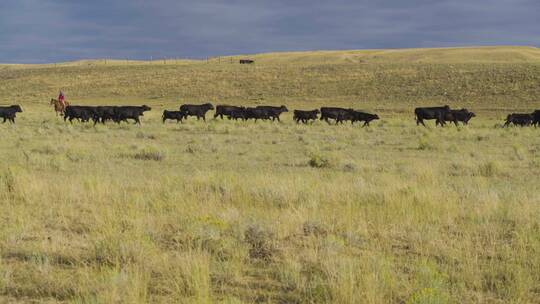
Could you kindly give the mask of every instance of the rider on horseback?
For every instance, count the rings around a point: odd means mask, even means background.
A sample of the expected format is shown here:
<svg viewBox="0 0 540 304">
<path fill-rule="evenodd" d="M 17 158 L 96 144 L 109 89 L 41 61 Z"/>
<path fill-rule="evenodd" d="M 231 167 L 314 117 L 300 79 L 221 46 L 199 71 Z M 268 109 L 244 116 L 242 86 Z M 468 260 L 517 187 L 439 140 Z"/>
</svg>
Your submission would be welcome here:
<svg viewBox="0 0 540 304">
<path fill-rule="evenodd" d="M 65 109 L 66 104 L 65 103 L 65 98 L 64 94 L 62 90 L 60 90 L 59 93 L 58 100 Z"/>
</svg>

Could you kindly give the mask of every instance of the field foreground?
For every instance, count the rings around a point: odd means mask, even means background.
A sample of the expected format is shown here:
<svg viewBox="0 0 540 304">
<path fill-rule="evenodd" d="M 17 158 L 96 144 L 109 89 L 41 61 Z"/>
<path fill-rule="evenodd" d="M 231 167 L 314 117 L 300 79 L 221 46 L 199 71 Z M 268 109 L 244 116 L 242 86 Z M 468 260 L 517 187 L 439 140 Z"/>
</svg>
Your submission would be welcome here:
<svg viewBox="0 0 540 304">
<path fill-rule="evenodd" d="M 289 302 L 380 303 L 537 302 L 540 297 L 540 207 L 538 197 L 540 146 L 536 129 L 494 128 L 495 120 L 477 119 L 468 127 L 440 129 L 416 127 L 410 118 L 383 119 L 370 128 L 331 126 L 318 122 L 311 126 L 296 126 L 287 115 L 284 123 L 247 123 L 220 121 L 160 124 L 157 111 L 145 116 L 143 126 L 104 126 L 66 125 L 50 113 L 46 116 L 29 108 L 15 126 L 0 126 L 0 136 L 8 139 L 1 147 L 0 198 L 3 210 L 0 221 L 1 253 L 0 287 L 5 301 L 94 302 L 102 303 L 185 302 Z"/>
<path fill-rule="evenodd" d="M 122 64 L 0 67 L 0 97 L 3 103 L 21 103 L 23 108 L 16 125 L 0 124 L 0 269 L 0 302 L 93 303 L 534 303 L 540 303 L 540 143 L 538 128 L 499 128 L 504 116 L 511 111 L 528 111 L 540 107 L 538 102 L 540 67 L 536 50 L 522 51 L 523 56 L 508 56 L 505 50 L 496 49 L 477 57 L 445 51 L 443 58 L 436 50 L 416 57 L 414 52 L 364 53 L 358 56 L 347 53 L 318 54 L 260 55 L 254 67 L 238 67 L 228 63 Z M 378 113 L 382 117 L 369 128 L 346 125 L 332 127 L 320 121 L 308 126 L 293 124 L 291 112 L 283 115 L 283 123 L 210 120 L 206 123 L 189 120 L 182 124 L 160 122 L 161 111 L 179 106 L 178 99 L 199 102 L 208 100 L 238 104 L 286 104 L 290 110 L 315 108 L 324 105 L 349 106 Z M 149 104 L 154 109 L 143 117 L 142 126 L 69 124 L 56 117 L 46 102 L 63 85 L 70 99 L 81 104 Z M 443 103 L 468 108 L 478 114 L 467 127 L 415 127 L 412 107 Z"/>
</svg>

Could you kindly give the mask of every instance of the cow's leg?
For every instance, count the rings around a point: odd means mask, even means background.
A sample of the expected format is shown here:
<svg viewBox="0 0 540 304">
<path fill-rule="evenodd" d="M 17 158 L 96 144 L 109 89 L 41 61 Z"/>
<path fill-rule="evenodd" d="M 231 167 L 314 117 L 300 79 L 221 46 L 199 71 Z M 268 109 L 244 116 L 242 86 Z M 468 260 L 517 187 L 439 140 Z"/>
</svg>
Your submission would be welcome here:
<svg viewBox="0 0 540 304">
<path fill-rule="evenodd" d="M 419 122 L 421 124 L 425 127 L 426 127 L 426 126 L 423 120 L 424 119 L 418 119 L 417 122 L 417 126 Z"/>
<path fill-rule="evenodd" d="M 365 121 L 362 127 L 369 126 L 369 121 Z"/>
</svg>

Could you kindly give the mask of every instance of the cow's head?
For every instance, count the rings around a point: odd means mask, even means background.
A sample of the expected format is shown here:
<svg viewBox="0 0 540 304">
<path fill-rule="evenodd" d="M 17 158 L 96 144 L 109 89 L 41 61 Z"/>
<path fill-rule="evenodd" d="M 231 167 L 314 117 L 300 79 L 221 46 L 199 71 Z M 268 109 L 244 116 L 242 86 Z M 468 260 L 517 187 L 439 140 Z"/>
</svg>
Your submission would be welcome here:
<svg viewBox="0 0 540 304">
<path fill-rule="evenodd" d="M 443 108 L 447 111 L 451 110 L 449 109 L 451 108 L 447 105 L 446 104 Z"/>
<path fill-rule="evenodd" d="M 379 120 L 380 118 L 377 114 L 373 114 L 372 117 L 373 120 Z"/>
<path fill-rule="evenodd" d="M 150 111 L 151 109 L 152 108 L 146 105 L 142 105 L 141 107 L 143 110 L 144 111 Z"/>
<path fill-rule="evenodd" d="M 214 106 L 210 103 L 206 103 L 205 106 L 207 108 L 210 110 L 214 110 Z"/>
<path fill-rule="evenodd" d="M 473 112 L 468 112 L 468 114 L 469 118 L 476 117 L 475 113 Z"/>
<path fill-rule="evenodd" d="M 288 112 L 288 110 L 286 106 L 285 105 L 281 105 L 280 109 L 281 109 L 282 112 Z"/>
<path fill-rule="evenodd" d="M 312 111 L 315 112 L 313 113 L 320 114 L 320 110 L 318 109 L 316 109 Z"/>
<path fill-rule="evenodd" d="M 18 105 L 12 105 L 11 108 L 15 109 L 16 112 L 23 112 L 21 107 Z"/>
</svg>

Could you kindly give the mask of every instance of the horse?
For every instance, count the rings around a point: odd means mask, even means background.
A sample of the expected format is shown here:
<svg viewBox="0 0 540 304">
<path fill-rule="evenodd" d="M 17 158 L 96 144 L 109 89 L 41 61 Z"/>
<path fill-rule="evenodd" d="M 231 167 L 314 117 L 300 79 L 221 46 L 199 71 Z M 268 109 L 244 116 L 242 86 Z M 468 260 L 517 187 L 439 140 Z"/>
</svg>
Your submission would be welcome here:
<svg viewBox="0 0 540 304">
<path fill-rule="evenodd" d="M 69 104 L 67 101 L 64 101 L 64 105 L 58 100 L 53 98 L 53 99 L 50 100 L 50 105 L 54 105 L 54 109 L 57 117 L 58 115 L 62 116 L 65 111 L 65 108 L 70 105 Z"/>
</svg>

